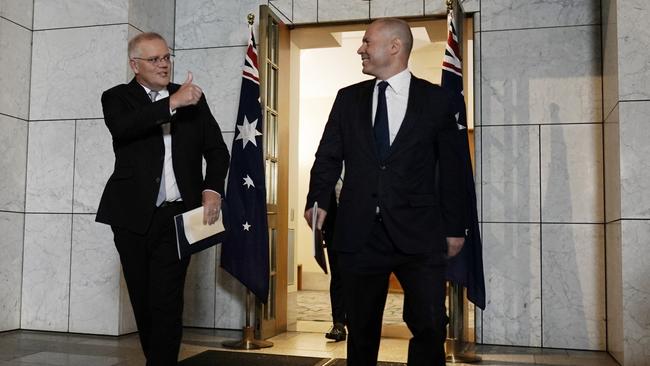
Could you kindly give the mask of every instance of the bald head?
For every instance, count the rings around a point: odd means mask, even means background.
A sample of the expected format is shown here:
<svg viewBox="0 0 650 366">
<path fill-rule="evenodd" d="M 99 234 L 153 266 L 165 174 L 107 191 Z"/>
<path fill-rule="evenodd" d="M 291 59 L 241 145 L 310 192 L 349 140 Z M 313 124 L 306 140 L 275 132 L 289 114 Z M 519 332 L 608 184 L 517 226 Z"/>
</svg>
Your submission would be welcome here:
<svg viewBox="0 0 650 366">
<path fill-rule="evenodd" d="M 409 26 L 405 21 L 393 18 L 384 18 L 375 21 L 370 24 L 363 37 L 362 44 L 357 52 L 362 58 L 363 73 L 374 76 L 382 80 L 385 80 L 398 73 L 408 68 L 408 61 L 413 43 L 413 38 Z"/>
<path fill-rule="evenodd" d="M 409 56 L 413 46 L 413 36 L 410 27 L 406 21 L 395 18 L 382 18 L 373 22 L 373 24 L 377 24 L 384 33 L 392 39 L 398 39 L 401 43 L 402 47 L 401 51 L 408 57 Z"/>
</svg>

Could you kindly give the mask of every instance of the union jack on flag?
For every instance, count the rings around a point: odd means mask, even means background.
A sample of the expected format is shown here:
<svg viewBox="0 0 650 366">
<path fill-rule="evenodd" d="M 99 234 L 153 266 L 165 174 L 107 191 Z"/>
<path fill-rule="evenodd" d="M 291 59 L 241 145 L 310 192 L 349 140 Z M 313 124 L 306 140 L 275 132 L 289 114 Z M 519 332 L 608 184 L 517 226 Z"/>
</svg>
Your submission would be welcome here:
<svg viewBox="0 0 650 366">
<path fill-rule="evenodd" d="M 482 246 L 478 221 L 475 187 L 472 164 L 469 158 L 469 146 L 467 128 L 466 109 L 463 90 L 462 67 L 461 56 L 456 26 L 452 10 L 448 14 L 448 35 L 446 49 L 442 65 L 442 71 L 441 86 L 449 91 L 452 97 L 452 106 L 457 125 L 465 143 L 465 147 L 468 151 L 466 165 L 466 181 L 461 183 L 466 187 L 466 192 L 469 198 L 467 207 L 468 229 L 465 238 L 465 243 L 460 253 L 449 260 L 447 268 L 446 278 L 451 282 L 467 288 L 467 298 L 481 309 L 485 310 L 485 289 L 482 256 Z"/>
</svg>

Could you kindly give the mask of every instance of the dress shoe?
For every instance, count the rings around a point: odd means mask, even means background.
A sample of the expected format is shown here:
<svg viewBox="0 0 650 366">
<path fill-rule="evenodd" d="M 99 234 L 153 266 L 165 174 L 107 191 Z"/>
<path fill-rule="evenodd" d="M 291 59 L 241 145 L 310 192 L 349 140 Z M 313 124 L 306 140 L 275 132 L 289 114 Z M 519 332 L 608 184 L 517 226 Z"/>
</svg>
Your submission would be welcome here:
<svg viewBox="0 0 650 366">
<path fill-rule="evenodd" d="M 346 340 L 347 333 L 345 327 L 342 323 L 335 323 L 328 333 L 324 334 L 327 339 L 331 339 L 337 342 Z"/>
</svg>

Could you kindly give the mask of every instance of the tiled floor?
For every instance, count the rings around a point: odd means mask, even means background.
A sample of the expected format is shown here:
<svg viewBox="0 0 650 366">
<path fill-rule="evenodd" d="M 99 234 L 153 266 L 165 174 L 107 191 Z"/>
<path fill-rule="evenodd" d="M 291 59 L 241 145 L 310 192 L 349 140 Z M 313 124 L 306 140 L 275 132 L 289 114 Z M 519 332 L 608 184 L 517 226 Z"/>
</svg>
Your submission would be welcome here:
<svg viewBox="0 0 650 366">
<path fill-rule="evenodd" d="M 322 321 L 331 322 L 331 308 L 329 295 L 329 291 L 302 290 L 297 292 L 297 320 L 302 321 Z M 385 324 L 392 324 L 403 323 L 402 316 L 402 309 L 404 298 L 403 293 L 389 293 L 386 300 L 383 322 Z"/>
<path fill-rule="evenodd" d="M 144 366 L 144 360 L 139 347 L 137 335 L 133 334 L 119 337 L 75 335 L 71 334 L 23 331 L 0 332 L 0 366 Z M 484 360 L 477 365 L 505 366 L 528 365 L 565 365 L 614 366 L 618 364 L 605 352 L 595 352 L 515 347 L 477 346 L 477 352 Z M 327 358 L 345 358 L 346 342 L 332 342 L 325 339 L 322 332 L 287 332 L 269 339 L 274 343 L 273 347 L 250 352 L 320 357 Z M 180 359 L 186 358 L 209 349 L 223 349 L 220 342 L 238 338 L 238 332 L 197 329 L 189 328 L 185 330 Z M 379 360 L 405 363 L 408 340 L 399 338 L 383 337 L 381 345 Z"/>
</svg>

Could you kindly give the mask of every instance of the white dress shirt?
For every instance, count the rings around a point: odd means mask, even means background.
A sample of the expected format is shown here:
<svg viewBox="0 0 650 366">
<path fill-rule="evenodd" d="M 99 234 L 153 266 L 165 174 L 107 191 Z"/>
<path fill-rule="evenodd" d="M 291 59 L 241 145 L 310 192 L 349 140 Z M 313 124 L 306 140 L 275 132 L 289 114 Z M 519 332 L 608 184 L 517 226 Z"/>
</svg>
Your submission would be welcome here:
<svg viewBox="0 0 650 366">
<path fill-rule="evenodd" d="M 390 144 L 392 144 L 400 128 L 405 116 L 408 103 L 411 77 L 411 74 L 408 68 L 386 80 L 390 84 L 386 89 L 386 98 L 388 118 Z M 378 91 L 377 84 L 382 80 L 377 80 L 373 91 L 372 120 L 374 125 L 375 116 L 377 107 Z"/>
<path fill-rule="evenodd" d="M 161 125 L 163 133 L 164 149 L 165 147 L 163 170 L 162 174 L 164 175 L 165 183 L 165 200 L 170 202 L 173 201 L 181 200 L 181 196 L 177 184 L 175 177 L 172 160 L 172 138 L 170 132 L 170 122 Z M 157 101 L 169 97 L 169 92 L 166 88 L 159 91 L 154 101 Z M 148 95 L 152 91 L 148 88 L 146 86 L 142 85 Z M 170 110 L 170 115 L 174 115 L 175 111 Z"/>
</svg>

